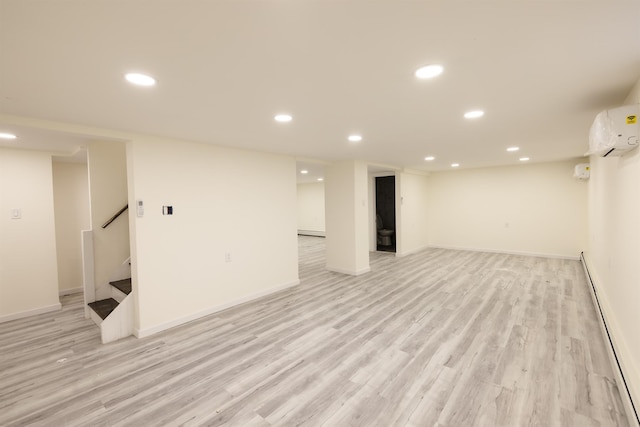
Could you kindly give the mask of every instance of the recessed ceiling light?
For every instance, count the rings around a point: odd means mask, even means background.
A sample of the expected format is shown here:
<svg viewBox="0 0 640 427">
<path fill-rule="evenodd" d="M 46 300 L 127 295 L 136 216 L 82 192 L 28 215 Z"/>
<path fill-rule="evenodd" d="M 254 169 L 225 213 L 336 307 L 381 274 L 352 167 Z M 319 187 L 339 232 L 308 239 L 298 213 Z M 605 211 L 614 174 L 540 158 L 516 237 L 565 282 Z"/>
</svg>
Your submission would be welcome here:
<svg viewBox="0 0 640 427">
<path fill-rule="evenodd" d="M 426 161 L 432 161 L 436 158 L 433 156 L 428 156 L 423 159 Z"/>
<path fill-rule="evenodd" d="M 521 157 L 519 160 L 523 162 L 529 161 L 531 159 L 528 157 Z"/>
<path fill-rule="evenodd" d="M 322 181 L 325 179 L 321 178 L 317 178 L 317 181 Z"/>
<path fill-rule="evenodd" d="M 510 147 L 506 149 L 508 150 L 506 151 L 511 152 L 515 152 L 519 150 L 519 147 Z"/>
<path fill-rule="evenodd" d="M 476 110 L 474 111 L 470 111 L 464 114 L 464 117 L 468 119 L 478 118 L 483 116 L 484 114 L 484 112 L 480 110 Z"/>
<path fill-rule="evenodd" d="M 453 163 L 452 162 L 451 167 L 456 168 L 460 166 L 459 163 Z"/>
<path fill-rule="evenodd" d="M 274 119 L 279 122 L 289 122 L 292 120 L 292 116 L 288 114 L 279 114 L 275 116 Z"/>
<path fill-rule="evenodd" d="M 12 140 L 17 138 L 17 136 L 13 134 L 7 133 L 0 133 L 0 138 L 3 139 L 8 139 Z"/>
<path fill-rule="evenodd" d="M 419 68 L 415 73 L 415 76 L 420 79 L 427 79 L 435 77 L 439 75 L 443 72 L 443 66 L 435 64 Z"/>
<path fill-rule="evenodd" d="M 358 142 L 362 140 L 362 136 L 360 135 L 354 134 L 349 136 L 348 139 L 351 142 Z"/>
<path fill-rule="evenodd" d="M 303 174 L 308 174 L 308 171 L 306 170 L 301 170 L 300 173 Z"/>
<path fill-rule="evenodd" d="M 136 85 L 143 86 L 153 86 L 156 84 L 156 80 L 152 77 L 144 74 L 138 73 L 129 73 L 125 75 L 125 79 L 129 82 Z"/>
</svg>

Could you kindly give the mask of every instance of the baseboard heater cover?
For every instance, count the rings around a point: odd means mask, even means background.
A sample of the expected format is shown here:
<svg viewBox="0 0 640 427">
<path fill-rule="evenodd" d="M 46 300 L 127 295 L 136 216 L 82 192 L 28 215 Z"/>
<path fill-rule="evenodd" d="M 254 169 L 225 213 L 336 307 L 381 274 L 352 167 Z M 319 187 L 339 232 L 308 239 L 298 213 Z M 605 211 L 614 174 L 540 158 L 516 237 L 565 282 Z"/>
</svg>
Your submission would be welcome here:
<svg viewBox="0 0 640 427">
<path fill-rule="evenodd" d="M 598 296 L 598 293 L 590 273 L 584 256 L 584 252 L 581 252 L 580 257 L 581 261 L 593 293 L 594 299 L 596 303 L 597 309 L 603 325 L 607 340 L 614 358 L 615 366 L 617 369 L 622 380 L 624 388 L 624 392 L 632 408 L 636 423 L 640 426 L 640 418 L 634 402 L 621 366 L 606 321 Z"/>
</svg>

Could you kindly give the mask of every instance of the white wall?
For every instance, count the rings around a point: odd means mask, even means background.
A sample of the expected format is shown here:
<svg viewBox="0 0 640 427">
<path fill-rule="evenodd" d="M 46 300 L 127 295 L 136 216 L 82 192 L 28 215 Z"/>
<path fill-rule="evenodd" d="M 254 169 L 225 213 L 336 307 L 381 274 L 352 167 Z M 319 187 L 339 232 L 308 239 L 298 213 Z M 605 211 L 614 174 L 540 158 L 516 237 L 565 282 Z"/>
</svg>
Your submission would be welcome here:
<svg viewBox="0 0 640 427">
<path fill-rule="evenodd" d="M 140 139 L 127 143 L 127 157 L 129 176 L 129 203 L 144 200 L 146 214 L 139 218 L 133 213 L 129 216 L 132 242 L 133 286 L 138 305 L 136 327 L 138 336 L 144 336 L 194 319 L 231 305 L 298 283 L 296 212 L 296 174 L 294 158 L 177 141 Z M 162 205 L 173 205 L 173 216 L 162 215 Z"/>
<path fill-rule="evenodd" d="M 0 243 L 0 322 L 33 314 L 59 309 L 55 231 L 51 156 L 46 153 L 23 150 L 0 149 Z M 21 219 L 11 219 L 12 209 L 21 209 Z"/>
<path fill-rule="evenodd" d="M 572 178 L 574 166 L 584 160 L 553 163 L 533 164 L 434 173 L 429 176 L 429 241 L 432 246 L 575 258 L 586 248 L 587 218 L 587 183 Z"/>
<path fill-rule="evenodd" d="M 331 164 L 326 168 L 325 185 L 326 253 L 326 264 L 328 269 L 346 274 L 359 275 L 369 271 L 369 220 L 368 173 L 366 164 L 358 161 L 343 161 Z"/>
<path fill-rule="evenodd" d="M 623 104 L 625 105 L 636 104 L 640 103 L 640 79 L 639 79 L 629 93 Z"/>
<path fill-rule="evenodd" d="M 591 178 L 589 182 L 589 238 L 588 249 L 585 253 L 585 258 L 598 292 L 599 299 L 608 323 L 609 330 L 628 384 L 636 405 L 640 402 L 640 339 L 638 333 L 640 322 L 640 311 L 638 307 L 640 300 L 640 150 L 637 149 L 621 157 L 591 157 Z M 624 103 L 624 104 L 640 103 L 640 79 Z"/>
<path fill-rule="evenodd" d="M 396 175 L 396 216 L 399 220 L 396 221 L 396 227 L 397 239 L 396 243 L 397 256 L 403 256 L 420 250 L 427 247 L 429 243 L 428 238 L 429 220 L 428 222 L 427 213 L 429 208 L 428 199 L 428 193 L 429 189 L 427 176 L 401 172 Z"/>
<path fill-rule="evenodd" d="M 111 276 L 129 256 L 130 252 L 128 211 L 123 214 L 105 229 L 100 228 L 103 224 L 128 202 L 126 154 L 125 143 L 110 141 L 106 142 L 93 142 L 89 145 L 87 150 L 89 178 L 91 227 L 94 233 L 95 277 L 95 285 L 98 290 L 97 299 L 106 298 L 105 292 L 109 291 L 108 283 Z"/>
<path fill-rule="evenodd" d="M 315 183 L 301 183 L 297 185 L 297 196 L 298 232 L 302 234 L 308 234 L 321 236 L 325 236 L 325 189 L 323 181 Z"/>
<path fill-rule="evenodd" d="M 81 231 L 90 229 L 89 206 L 88 173 L 87 164 L 60 162 L 53 162 L 53 185 L 55 220 L 57 252 L 58 279 L 60 293 L 68 293 L 75 290 L 81 290 L 83 284 L 82 273 Z"/>
</svg>

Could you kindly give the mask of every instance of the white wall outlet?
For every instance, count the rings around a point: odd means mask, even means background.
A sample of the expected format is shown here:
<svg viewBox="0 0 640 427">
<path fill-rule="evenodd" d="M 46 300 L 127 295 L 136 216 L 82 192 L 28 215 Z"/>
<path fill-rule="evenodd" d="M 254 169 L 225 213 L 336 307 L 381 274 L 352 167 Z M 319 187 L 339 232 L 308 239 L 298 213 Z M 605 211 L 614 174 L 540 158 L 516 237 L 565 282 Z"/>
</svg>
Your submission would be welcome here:
<svg viewBox="0 0 640 427">
<path fill-rule="evenodd" d="M 231 262 L 232 258 L 231 260 L 231 252 L 225 252 L 225 262 Z"/>
<path fill-rule="evenodd" d="M 21 210 L 20 208 L 14 208 L 12 209 L 11 210 L 11 219 L 21 219 L 22 215 Z"/>
</svg>

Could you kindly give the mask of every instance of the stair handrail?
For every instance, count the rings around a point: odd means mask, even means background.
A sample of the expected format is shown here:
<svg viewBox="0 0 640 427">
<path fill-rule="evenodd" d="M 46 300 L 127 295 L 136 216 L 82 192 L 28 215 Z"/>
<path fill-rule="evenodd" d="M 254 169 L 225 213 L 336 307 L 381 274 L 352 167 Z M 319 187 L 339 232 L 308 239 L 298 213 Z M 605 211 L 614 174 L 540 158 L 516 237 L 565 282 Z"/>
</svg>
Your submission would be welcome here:
<svg viewBox="0 0 640 427">
<path fill-rule="evenodd" d="M 123 213 L 128 209 L 128 204 L 127 204 L 122 208 L 108 220 L 100 227 L 104 229 L 105 229 Z"/>
</svg>

